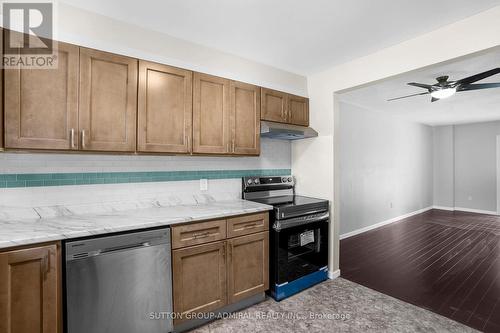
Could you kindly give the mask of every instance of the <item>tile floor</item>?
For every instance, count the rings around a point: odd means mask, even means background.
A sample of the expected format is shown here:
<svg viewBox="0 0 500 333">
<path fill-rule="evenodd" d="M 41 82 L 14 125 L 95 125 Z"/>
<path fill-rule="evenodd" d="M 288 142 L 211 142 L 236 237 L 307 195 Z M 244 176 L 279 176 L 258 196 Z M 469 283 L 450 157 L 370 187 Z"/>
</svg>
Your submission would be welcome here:
<svg viewBox="0 0 500 333">
<path fill-rule="evenodd" d="M 327 281 L 279 303 L 270 299 L 237 313 L 235 318 L 226 318 L 218 320 L 192 331 L 196 333 L 219 332 L 250 332 L 254 333 L 263 332 L 305 332 L 309 333 L 320 332 L 446 332 L 477 332 L 473 329 L 431 312 L 396 299 L 344 279 L 340 278 Z M 324 318 L 311 319 L 311 315 L 324 315 Z M 290 317 L 288 320 L 281 316 Z"/>
</svg>

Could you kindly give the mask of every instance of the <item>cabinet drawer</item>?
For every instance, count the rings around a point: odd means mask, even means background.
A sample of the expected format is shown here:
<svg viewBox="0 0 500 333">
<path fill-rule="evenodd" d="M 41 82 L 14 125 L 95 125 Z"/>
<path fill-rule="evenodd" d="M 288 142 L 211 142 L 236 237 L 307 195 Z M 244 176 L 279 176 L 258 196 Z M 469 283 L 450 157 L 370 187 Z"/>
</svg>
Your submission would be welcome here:
<svg viewBox="0 0 500 333">
<path fill-rule="evenodd" d="M 227 237 L 230 238 L 261 232 L 269 229 L 269 216 L 268 211 L 264 213 L 244 216 L 233 218 L 227 219 Z"/>
<path fill-rule="evenodd" d="M 172 236 L 172 247 L 173 249 L 202 244 L 215 241 L 226 239 L 226 220 L 215 220 L 205 222 L 195 223 L 178 226 L 171 226 Z"/>
</svg>

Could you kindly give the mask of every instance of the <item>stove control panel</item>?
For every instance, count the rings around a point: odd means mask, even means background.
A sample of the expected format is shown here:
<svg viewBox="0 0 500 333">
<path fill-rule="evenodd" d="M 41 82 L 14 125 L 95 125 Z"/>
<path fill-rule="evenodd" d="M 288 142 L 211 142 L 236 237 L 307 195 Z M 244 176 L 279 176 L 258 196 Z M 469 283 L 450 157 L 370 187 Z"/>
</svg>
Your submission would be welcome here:
<svg viewBox="0 0 500 333">
<path fill-rule="evenodd" d="M 243 180 L 244 187 L 267 186 L 277 185 L 277 186 L 281 185 L 292 186 L 294 185 L 294 180 L 293 176 L 290 175 L 286 176 L 277 176 L 261 177 L 257 176 L 253 177 L 244 177 Z"/>
</svg>

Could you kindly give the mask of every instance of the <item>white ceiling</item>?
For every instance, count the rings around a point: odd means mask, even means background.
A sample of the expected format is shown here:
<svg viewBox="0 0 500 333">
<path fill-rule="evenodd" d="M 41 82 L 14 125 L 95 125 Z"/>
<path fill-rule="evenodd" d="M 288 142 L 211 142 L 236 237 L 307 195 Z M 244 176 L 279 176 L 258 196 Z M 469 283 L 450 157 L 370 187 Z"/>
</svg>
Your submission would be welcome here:
<svg viewBox="0 0 500 333">
<path fill-rule="evenodd" d="M 173 36 L 296 73 L 307 75 L 396 44 L 475 14 L 500 4 L 499 0 L 330 0 L 119 0 L 61 0 L 69 4 Z"/>
<path fill-rule="evenodd" d="M 443 125 L 478 122 L 496 120 L 500 120 L 500 88 L 460 92 L 450 98 L 431 103 L 429 95 L 418 96 L 389 102 L 388 99 L 426 91 L 420 88 L 409 86 L 405 83 L 412 82 L 431 84 L 436 83 L 435 78 L 442 75 L 450 75 L 449 80 L 453 81 L 495 68 L 500 67 L 500 47 L 485 53 L 470 56 L 438 65 L 414 71 L 370 85 L 344 93 L 340 95 L 341 101 L 360 106 L 367 109 L 385 112 L 410 120 L 434 126 Z M 478 82 L 479 83 L 500 82 L 500 74 Z"/>
</svg>

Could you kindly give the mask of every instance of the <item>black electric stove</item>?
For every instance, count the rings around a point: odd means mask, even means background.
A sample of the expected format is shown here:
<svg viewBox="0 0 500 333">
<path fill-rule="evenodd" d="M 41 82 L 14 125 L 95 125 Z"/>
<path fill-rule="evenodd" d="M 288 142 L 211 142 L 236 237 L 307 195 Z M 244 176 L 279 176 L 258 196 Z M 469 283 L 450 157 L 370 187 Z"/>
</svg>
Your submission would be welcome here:
<svg viewBox="0 0 500 333">
<path fill-rule="evenodd" d="M 270 294 L 277 300 L 281 300 L 313 285 L 327 279 L 328 246 L 329 205 L 327 200 L 295 195 L 295 183 L 293 176 L 281 176 L 277 177 L 243 177 L 243 199 L 249 200 L 274 206 L 273 212 L 269 215 L 272 227 L 270 231 Z"/>
<path fill-rule="evenodd" d="M 274 214 L 276 219 L 284 219 L 321 212 L 328 211 L 328 201 L 314 198 L 296 195 L 282 195 L 282 196 L 248 199 L 249 200 L 265 204 L 272 205 L 274 208 Z"/>
</svg>

